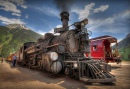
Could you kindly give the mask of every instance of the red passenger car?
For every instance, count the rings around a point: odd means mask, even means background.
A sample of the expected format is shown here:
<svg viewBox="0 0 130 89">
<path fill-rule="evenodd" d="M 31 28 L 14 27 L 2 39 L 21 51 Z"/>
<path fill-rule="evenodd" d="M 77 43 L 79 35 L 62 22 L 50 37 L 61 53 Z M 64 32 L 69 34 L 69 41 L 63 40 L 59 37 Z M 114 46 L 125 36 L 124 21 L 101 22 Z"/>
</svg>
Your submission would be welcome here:
<svg viewBox="0 0 130 89">
<path fill-rule="evenodd" d="M 119 56 L 118 48 L 117 39 L 114 37 L 106 35 L 107 36 L 102 36 L 90 39 L 90 42 L 91 50 L 90 54 L 85 54 L 87 58 L 88 56 L 88 55 L 92 58 L 96 60 L 101 60 L 102 59 L 106 61 L 107 63 L 110 62 L 114 62 L 118 63 L 116 64 L 121 63 L 120 54 Z M 114 42 L 116 45 L 116 47 L 112 49 L 111 45 L 113 44 Z"/>
</svg>

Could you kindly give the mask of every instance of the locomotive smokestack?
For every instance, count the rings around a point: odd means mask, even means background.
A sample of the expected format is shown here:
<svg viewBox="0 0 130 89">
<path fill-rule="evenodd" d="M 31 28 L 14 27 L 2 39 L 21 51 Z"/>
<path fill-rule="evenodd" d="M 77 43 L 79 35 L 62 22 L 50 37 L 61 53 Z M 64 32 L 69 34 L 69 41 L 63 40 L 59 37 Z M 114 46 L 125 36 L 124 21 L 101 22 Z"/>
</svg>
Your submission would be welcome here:
<svg viewBox="0 0 130 89">
<path fill-rule="evenodd" d="M 62 23 L 63 28 L 67 28 L 68 26 L 69 17 L 69 13 L 67 12 L 63 12 L 60 14 Z"/>
</svg>

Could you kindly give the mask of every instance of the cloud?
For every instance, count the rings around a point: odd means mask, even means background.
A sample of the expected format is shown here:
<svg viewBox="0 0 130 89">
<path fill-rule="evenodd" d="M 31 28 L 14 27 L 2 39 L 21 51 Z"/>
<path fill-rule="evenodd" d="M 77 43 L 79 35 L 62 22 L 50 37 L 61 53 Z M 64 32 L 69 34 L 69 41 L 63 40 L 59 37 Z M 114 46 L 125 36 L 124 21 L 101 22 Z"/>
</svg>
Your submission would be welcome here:
<svg viewBox="0 0 130 89">
<path fill-rule="evenodd" d="M 2 6 L 0 9 L 2 9 L 6 11 L 14 12 L 17 13 L 21 13 L 21 11 L 17 9 L 16 5 L 10 2 L 1 0 L 0 2 L 0 6 Z"/>
<path fill-rule="evenodd" d="M 58 10 L 56 10 L 52 8 L 45 6 L 41 7 L 43 8 L 39 7 L 35 7 L 33 6 L 31 7 L 45 14 L 50 16 L 54 16 L 59 17 L 59 13 Z"/>
<path fill-rule="evenodd" d="M 27 6 L 23 5 L 20 6 L 25 9 L 27 8 Z"/>
<path fill-rule="evenodd" d="M 92 31 L 101 26 L 105 26 L 113 24 L 115 20 L 115 17 L 108 17 L 110 18 L 102 19 L 89 19 L 89 24 L 88 22 L 89 30 L 91 30 Z"/>
<path fill-rule="evenodd" d="M 130 18 L 130 10 L 128 10 L 126 11 L 121 13 L 122 17 L 121 15 L 122 20 L 124 18 Z"/>
<path fill-rule="evenodd" d="M 93 10 L 94 5 L 95 7 L 95 3 L 91 3 L 87 5 L 86 5 L 84 9 L 82 9 L 82 10 L 76 7 L 73 7 L 73 9 L 71 9 L 71 12 L 74 12 L 78 14 L 79 15 L 79 19 L 82 20 L 90 15 L 91 11 L 92 10 Z"/>
<path fill-rule="evenodd" d="M 42 35 L 45 35 L 46 32 L 44 32 L 40 30 L 39 30 L 36 32 Z"/>
<path fill-rule="evenodd" d="M 25 18 L 28 18 L 28 14 L 26 14 Z"/>
<path fill-rule="evenodd" d="M 19 16 L 21 16 L 21 14 L 17 13 L 12 13 L 12 15 Z"/>
<path fill-rule="evenodd" d="M 53 28 L 50 30 L 51 31 L 45 32 L 41 30 L 38 31 L 39 34 L 44 35 L 47 33 L 51 33 L 55 35 L 60 35 L 60 33 L 54 33 L 54 29 Z M 62 27 L 62 25 L 57 25 L 56 28 L 58 28 Z"/>
<path fill-rule="evenodd" d="M 86 5 L 84 9 L 79 11 L 79 19 L 81 19 L 81 20 L 89 16 L 90 12 L 95 5 L 95 3 L 91 3 L 87 5 Z"/>
<path fill-rule="evenodd" d="M 125 11 L 119 14 L 116 14 L 111 17 L 109 17 L 105 19 L 100 19 L 102 18 L 98 19 L 89 19 L 88 30 L 90 30 L 94 32 L 102 32 L 117 33 L 122 33 L 122 32 L 126 33 L 130 32 L 128 31 L 129 29 L 129 25 L 128 25 L 130 22 L 130 10 L 126 10 L 128 11 Z"/>
<path fill-rule="evenodd" d="M 20 6 L 25 9 L 28 7 L 25 5 L 24 6 L 25 0 L 7 0 L 7 1 L 15 3 L 19 6 Z"/>
<path fill-rule="evenodd" d="M 28 7 L 25 5 L 24 6 L 25 1 L 23 0 L 0 0 L 0 9 L 7 11 L 7 12 L 11 12 L 13 16 L 14 15 L 17 16 L 21 16 L 21 10 L 16 7 L 20 6 L 25 9 Z M 17 4 L 17 5 L 16 6 L 16 4 Z"/>
<path fill-rule="evenodd" d="M 25 0 L 5 0 L 8 1 L 13 2 L 19 5 L 20 5 L 24 4 Z"/>
<path fill-rule="evenodd" d="M 102 12 L 108 9 L 109 7 L 109 5 L 102 5 L 98 8 L 94 8 L 95 4 L 96 3 L 91 3 L 86 5 L 85 5 L 84 9 L 80 9 L 76 7 L 72 7 L 74 8 L 70 11 L 73 12 L 74 12 L 78 14 L 79 15 L 79 19 L 82 20 L 86 18 L 88 18 L 91 13 L 95 13 Z"/>
<path fill-rule="evenodd" d="M 124 39 L 117 39 L 117 42 L 119 42 Z"/>
<path fill-rule="evenodd" d="M 0 20 L 1 20 L 3 24 L 27 24 L 19 19 L 11 18 L 4 17 L 0 15 Z"/>
<path fill-rule="evenodd" d="M 95 14 L 96 13 L 102 11 L 102 12 L 109 8 L 109 5 L 103 5 L 98 8 L 94 9 Z"/>
<path fill-rule="evenodd" d="M 55 33 L 53 27 L 49 32 L 49 33 L 53 33 L 55 35 L 60 35 L 60 33 Z M 56 28 L 61 28 L 63 26 L 61 25 L 57 25 Z"/>
<path fill-rule="evenodd" d="M 61 28 L 63 26 L 61 25 L 57 25 L 56 28 Z"/>
</svg>

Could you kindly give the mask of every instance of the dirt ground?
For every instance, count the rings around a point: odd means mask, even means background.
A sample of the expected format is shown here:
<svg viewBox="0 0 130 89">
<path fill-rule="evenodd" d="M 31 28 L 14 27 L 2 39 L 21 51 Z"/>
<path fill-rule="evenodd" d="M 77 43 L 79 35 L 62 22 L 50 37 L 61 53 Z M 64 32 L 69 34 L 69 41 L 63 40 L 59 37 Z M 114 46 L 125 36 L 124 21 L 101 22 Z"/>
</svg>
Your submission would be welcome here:
<svg viewBox="0 0 130 89">
<path fill-rule="evenodd" d="M 81 81 L 73 79 L 63 75 L 55 76 L 49 73 L 46 73 L 40 70 L 33 69 L 29 69 L 25 67 L 21 67 L 17 65 L 15 66 L 17 67 L 12 67 L 12 64 L 4 61 L 3 63 L 0 63 L 0 89 L 66 89 L 64 88 L 71 89 L 105 89 L 130 89 L 130 61 L 123 61 L 121 67 L 118 65 L 114 63 L 111 63 L 112 67 L 112 69 L 111 73 L 115 75 L 117 80 L 117 81 L 111 84 L 101 84 L 99 83 L 87 84 Z"/>
</svg>

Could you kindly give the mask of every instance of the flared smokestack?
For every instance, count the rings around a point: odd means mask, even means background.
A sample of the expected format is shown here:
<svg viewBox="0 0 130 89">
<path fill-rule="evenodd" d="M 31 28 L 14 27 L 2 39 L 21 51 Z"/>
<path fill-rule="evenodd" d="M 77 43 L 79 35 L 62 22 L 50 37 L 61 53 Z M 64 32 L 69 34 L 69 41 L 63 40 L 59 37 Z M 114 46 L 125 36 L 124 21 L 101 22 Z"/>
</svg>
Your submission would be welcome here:
<svg viewBox="0 0 130 89">
<path fill-rule="evenodd" d="M 63 12 L 60 14 L 62 23 L 63 28 L 67 28 L 68 26 L 69 17 L 69 13 L 67 12 Z"/>
</svg>

